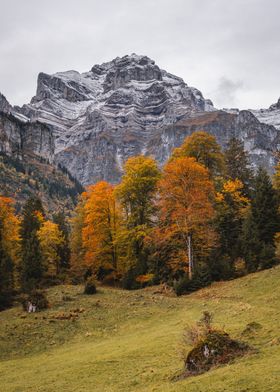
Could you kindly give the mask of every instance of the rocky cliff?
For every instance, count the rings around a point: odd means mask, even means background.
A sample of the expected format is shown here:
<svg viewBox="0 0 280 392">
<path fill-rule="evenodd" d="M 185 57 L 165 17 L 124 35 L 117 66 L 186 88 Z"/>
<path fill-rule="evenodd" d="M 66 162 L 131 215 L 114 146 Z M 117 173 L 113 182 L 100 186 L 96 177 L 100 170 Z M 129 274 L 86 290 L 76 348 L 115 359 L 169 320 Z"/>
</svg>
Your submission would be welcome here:
<svg viewBox="0 0 280 392">
<path fill-rule="evenodd" d="M 19 209 L 29 196 L 36 194 L 42 198 L 47 213 L 52 214 L 58 210 L 63 210 L 67 214 L 68 211 L 72 210 L 82 189 L 81 185 L 64 169 L 59 168 L 52 164 L 55 149 L 54 138 L 52 132 L 48 126 L 37 121 L 31 121 L 23 115 L 15 111 L 4 97 L 0 95 L 0 195 L 11 197 L 16 201 L 16 208 Z"/>
<path fill-rule="evenodd" d="M 124 161 L 132 155 L 145 154 L 154 156 L 161 165 L 170 155 L 172 148 L 180 145 L 185 137 L 196 130 L 204 130 L 215 135 L 223 147 L 232 136 L 243 139 L 254 166 L 261 164 L 271 170 L 274 164 L 274 152 L 280 143 L 280 131 L 274 125 L 261 123 L 251 111 L 238 111 L 234 113 L 216 110 L 211 101 L 204 98 L 201 92 L 185 83 L 182 79 L 159 68 L 150 58 L 133 54 L 99 65 L 93 66 L 89 72 L 80 73 L 76 71 L 60 72 L 53 75 L 39 73 L 37 91 L 31 102 L 16 110 L 24 118 L 28 118 L 25 134 L 29 142 L 24 145 L 36 150 L 36 154 L 43 154 L 66 168 L 85 185 L 103 179 L 114 183 L 120 180 Z M 47 133 L 41 128 L 35 131 L 34 124 L 40 127 L 44 127 L 49 130 L 51 137 L 47 138 Z M 30 132 L 30 123 L 35 133 Z"/>
<path fill-rule="evenodd" d="M 280 130 L 280 98 L 279 98 L 277 103 L 271 105 L 268 109 L 252 110 L 251 111 L 259 120 L 259 121 L 267 124 L 272 125 L 277 129 Z"/>
</svg>

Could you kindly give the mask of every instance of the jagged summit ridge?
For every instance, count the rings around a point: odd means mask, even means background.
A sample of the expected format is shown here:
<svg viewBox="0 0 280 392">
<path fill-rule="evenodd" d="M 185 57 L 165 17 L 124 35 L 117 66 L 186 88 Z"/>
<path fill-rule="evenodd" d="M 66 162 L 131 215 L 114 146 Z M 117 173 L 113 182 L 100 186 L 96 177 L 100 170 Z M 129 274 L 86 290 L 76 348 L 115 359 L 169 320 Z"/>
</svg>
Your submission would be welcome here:
<svg viewBox="0 0 280 392">
<path fill-rule="evenodd" d="M 204 130 L 215 135 L 219 143 L 224 147 L 230 138 L 234 136 L 243 140 L 254 166 L 262 165 L 271 170 L 274 164 L 274 151 L 280 144 L 280 133 L 273 125 L 260 123 L 257 119 L 258 115 L 249 111 L 220 111 L 215 109 L 211 101 L 204 98 L 200 91 L 187 85 L 182 78 L 171 74 L 160 68 L 150 57 L 133 54 L 116 58 L 111 61 L 95 65 L 87 72 L 82 73 L 72 70 L 51 75 L 44 73 L 39 74 L 36 94 L 29 103 L 20 108 L 11 108 L 13 116 L 35 129 L 34 124 L 40 124 L 49 130 L 53 148 L 50 156 L 51 160 L 64 166 L 83 184 L 89 184 L 103 179 L 115 183 L 120 180 L 124 162 L 131 156 L 141 154 L 151 155 L 162 165 L 169 157 L 173 148 L 181 144 L 186 136 L 197 130 Z M 267 109 L 274 114 L 277 108 Z"/>
<path fill-rule="evenodd" d="M 80 73 L 76 71 L 58 72 L 51 76 L 41 72 L 38 77 L 37 92 L 29 104 L 23 106 L 22 113 L 30 118 L 47 124 L 52 130 L 55 136 L 55 153 L 57 162 L 70 166 L 71 172 L 84 183 L 89 183 L 101 178 L 108 171 L 106 161 L 110 159 L 109 167 L 113 166 L 109 173 L 104 176 L 112 182 L 119 178 L 122 164 L 131 154 L 145 153 L 147 149 L 146 145 L 155 131 L 164 127 L 175 123 L 183 116 L 202 111 L 211 111 L 215 110 L 211 101 L 204 99 L 200 91 L 189 86 L 180 78 L 160 69 L 155 62 L 146 56 L 133 54 L 98 65 L 94 65 L 89 72 Z M 108 142 L 113 138 L 114 148 L 100 159 L 100 152 L 104 149 L 105 133 Z M 127 147 L 128 140 L 135 140 L 134 146 Z M 99 143 L 103 145 L 98 147 Z"/>
<path fill-rule="evenodd" d="M 272 125 L 277 129 L 280 130 L 280 97 L 277 102 L 273 104 L 267 109 L 251 110 L 251 111 L 259 120 L 260 121 L 267 124 Z"/>
</svg>

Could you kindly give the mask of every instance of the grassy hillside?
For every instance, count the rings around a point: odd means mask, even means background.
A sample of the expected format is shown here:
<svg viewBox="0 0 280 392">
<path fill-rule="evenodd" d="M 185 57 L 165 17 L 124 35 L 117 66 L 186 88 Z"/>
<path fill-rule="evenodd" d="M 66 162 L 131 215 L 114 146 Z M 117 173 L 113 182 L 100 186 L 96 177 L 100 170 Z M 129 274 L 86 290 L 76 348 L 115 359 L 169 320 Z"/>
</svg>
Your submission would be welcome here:
<svg viewBox="0 0 280 392">
<path fill-rule="evenodd" d="M 102 288 L 97 295 L 90 297 L 82 295 L 82 287 L 61 286 L 50 289 L 49 294 L 52 305 L 51 309 L 37 314 L 25 315 L 19 307 L 0 313 L 0 368 L 1 392 L 39 392 L 134 391 L 243 392 L 279 391 L 280 373 L 280 267 L 251 275 L 231 282 L 219 283 L 188 296 L 179 298 L 166 296 L 156 293 L 157 287 L 133 292 Z M 242 338 L 257 349 L 256 353 L 238 360 L 232 364 L 215 369 L 205 374 L 177 382 L 170 382 L 171 377 L 183 366 L 178 354 L 183 328 L 188 324 L 194 323 L 205 309 L 213 312 L 216 324 L 225 328 L 233 338 Z M 242 334 L 249 322 L 258 322 L 262 328 L 250 333 Z"/>
<path fill-rule="evenodd" d="M 30 196 L 35 194 L 39 196 L 42 200 L 47 213 L 53 213 L 59 210 L 69 211 L 73 210 L 79 195 L 83 189 L 81 185 L 64 170 L 58 168 L 35 156 L 29 156 L 23 160 L 19 161 L 0 152 L 0 195 L 3 195 L 14 198 L 16 202 L 16 208 L 19 209 Z"/>
</svg>

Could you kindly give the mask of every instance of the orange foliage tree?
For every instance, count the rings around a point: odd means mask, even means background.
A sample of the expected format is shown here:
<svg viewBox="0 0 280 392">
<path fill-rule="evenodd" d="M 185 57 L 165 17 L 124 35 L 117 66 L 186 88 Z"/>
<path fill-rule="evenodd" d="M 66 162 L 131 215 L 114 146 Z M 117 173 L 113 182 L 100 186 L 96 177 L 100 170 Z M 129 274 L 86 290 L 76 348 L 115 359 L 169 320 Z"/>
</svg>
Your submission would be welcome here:
<svg viewBox="0 0 280 392">
<path fill-rule="evenodd" d="M 92 270 L 96 274 L 100 273 L 101 268 L 105 271 L 116 271 L 118 262 L 116 242 L 116 234 L 119 222 L 119 212 L 114 195 L 114 187 L 106 182 L 102 181 L 94 185 L 89 186 L 83 195 L 84 203 L 84 224 L 82 230 L 82 238 L 84 253 L 84 258 L 86 266 Z"/>
<path fill-rule="evenodd" d="M 169 262 L 173 270 L 179 268 L 183 265 L 183 269 L 188 270 L 189 278 L 192 280 L 194 255 L 198 258 L 204 256 L 214 244 L 215 240 L 215 234 L 210 223 L 214 215 L 214 210 L 212 204 L 214 197 L 214 189 L 213 182 L 210 180 L 208 170 L 193 158 L 184 157 L 175 159 L 166 164 L 163 171 L 163 176 L 159 184 L 161 216 L 160 232 L 156 236 L 162 241 L 172 242 L 175 245 Z"/>
</svg>

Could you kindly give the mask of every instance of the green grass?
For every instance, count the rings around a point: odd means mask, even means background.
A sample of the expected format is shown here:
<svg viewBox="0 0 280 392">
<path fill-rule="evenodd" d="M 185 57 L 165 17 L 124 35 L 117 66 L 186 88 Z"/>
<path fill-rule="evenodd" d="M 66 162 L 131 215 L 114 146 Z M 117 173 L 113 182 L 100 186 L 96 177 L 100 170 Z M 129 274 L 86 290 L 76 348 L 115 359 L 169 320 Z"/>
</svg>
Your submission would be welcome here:
<svg viewBox="0 0 280 392">
<path fill-rule="evenodd" d="M 130 292 L 114 289 L 100 288 L 99 293 L 93 296 L 83 296 L 81 287 L 65 286 L 56 287 L 49 290 L 49 296 L 52 306 L 49 310 L 40 313 L 25 315 L 19 306 L 0 313 L 0 392 L 33 392 L 136 391 L 241 392 L 250 391 L 254 392 L 279 391 L 280 375 L 280 266 L 273 269 L 251 275 L 231 282 L 219 283 L 188 296 L 178 298 L 165 296 L 155 293 L 156 288 Z M 216 325 L 225 328 L 233 338 L 242 339 L 257 349 L 256 353 L 237 360 L 232 364 L 212 370 L 202 375 L 175 382 L 171 381 L 172 376 L 182 369 L 182 362 L 178 354 L 183 329 L 188 324 L 192 324 L 199 319 L 204 309 L 213 312 Z M 259 322 L 263 327 L 245 338 L 241 333 L 249 322 Z M 74 313 L 77 308 L 83 309 L 74 320 L 57 320 L 57 315 Z M 63 295 L 71 296 L 73 301 L 63 301 Z"/>
</svg>

